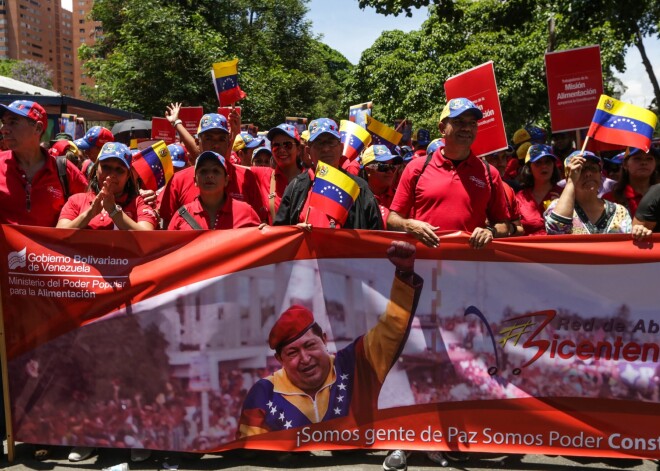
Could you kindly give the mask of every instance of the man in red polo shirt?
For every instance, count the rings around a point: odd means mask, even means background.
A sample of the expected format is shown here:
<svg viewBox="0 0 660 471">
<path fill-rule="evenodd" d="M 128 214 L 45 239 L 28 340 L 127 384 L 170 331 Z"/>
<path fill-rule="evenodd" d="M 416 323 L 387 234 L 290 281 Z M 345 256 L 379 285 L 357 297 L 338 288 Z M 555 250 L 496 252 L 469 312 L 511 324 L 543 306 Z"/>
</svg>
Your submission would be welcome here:
<svg viewBox="0 0 660 471">
<path fill-rule="evenodd" d="M 475 248 L 485 247 L 494 237 L 504 237 L 508 235 L 508 223 L 509 217 L 501 177 L 496 169 L 486 165 L 472 153 L 471 146 L 476 137 L 478 122 L 483 116 L 479 108 L 466 98 L 455 98 L 447 103 L 440 117 L 439 129 L 445 140 L 445 146 L 435 151 L 427 165 L 426 159 L 414 159 L 404 170 L 391 206 L 388 221 L 388 229 L 408 232 L 430 247 L 436 247 L 439 243 L 439 238 L 435 232 L 439 230 L 465 231 L 471 233 L 470 245 Z"/>
<path fill-rule="evenodd" d="M 61 209 L 66 201 L 65 192 L 59 177 L 56 159 L 51 156 L 40 145 L 41 138 L 47 127 L 47 114 L 42 106 L 32 101 L 19 100 L 7 105 L 0 105 L 0 119 L 2 126 L 3 141 L 9 150 L 0 152 L 0 223 L 55 227 Z M 72 162 L 66 161 L 66 178 L 69 195 L 86 191 L 86 179 Z"/>
<path fill-rule="evenodd" d="M 207 151 L 213 151 L 225 157 L 228 179 L 227 192 L 236 200 L 250 204 L 263 222 L 267 222 L 267 216 L 255 176 L 250 172 L 249 168 L 232 164 L 227 160 L 233 141 L 233 137 L 240 132 L 240 115 L 233 110 L 230 114 L 231 126 L 229 126 L 226 118 L 220 114 L 210 113 L 203 116 L 198 127 L 197 139 L 193 138 L 183 125 L 178 116 L 181 104 L 173 104 L 168 107 L 166 117 L 172 124 L 180 135 L 181 141 L 189 152 L 191 163 L 195 160 L 200 153 Z M 175 174 L 159 196 L 159 212 L 163 222 L 163 227 L 168 227 L 169 222 L 174 214 L 180 207 L 193 201 L 199 194 L 199 188 L 195 186 L 194 179 L 195 172 L 194 167 L 189 167 Z"/>
</svg>

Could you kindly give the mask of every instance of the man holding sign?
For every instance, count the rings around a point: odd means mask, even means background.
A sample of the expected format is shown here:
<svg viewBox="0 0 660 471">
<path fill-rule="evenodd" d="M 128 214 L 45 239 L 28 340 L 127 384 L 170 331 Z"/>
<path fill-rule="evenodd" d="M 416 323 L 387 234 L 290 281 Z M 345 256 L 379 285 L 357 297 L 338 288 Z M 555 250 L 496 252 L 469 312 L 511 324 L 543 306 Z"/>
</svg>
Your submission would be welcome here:
<svg viewBox="0 0 660 471">
<path fill-rule="evenodd" d="M 350 191 L 343 192 L 355 195 L 353 203 L 348 210 L 345 220 L 337 220 L 335 216 L 324 211 L 325 205 L 320 206 L 312 201 L 312 196 L 317 201 L 322 190 L 317 188 L 311 192 L 316 176 L 311 169 L 302 173 L 290 182 L 285 191 L 274 221 L 274 225 L 293 225 L 302 223 L 309 227 L 313 226 L 327 228 L 372 229 L 378 230 L 382 229 L 382 220 L 377 202 L 367 183 L 362 179 L 338 170 L 344 180 L 349 180 L 358 186 L 357 193 Z M 342 150 L 339 129 L 335 121 L 327 118 L 320 118 L 311 122 L 309 128 L 310 135 L 309 140 L 311 158 L 315 166 L 321 163 L 326 165 L 320 169 L 325 176 L 328 172 L 327 167 L 338 169 L 342 155 Z M 339 183 L 338 188 L 342 188 L 343 184 Z"/>
<path fill-rule="evenodd" d="M 425 159 L 414 159 L 405 169 L 394 197 L 387 222 L 388 229 L 407 232 L 413 235 L 429 247 L 437 247 L 439 242 L 436 230 L 458 230 L 472 233 L 469 244 L 475 248 L 482 248 L 494 238 L 509 236 L 510 223 L 502 181 L 497 169 L 485 164 L 473 154 L 471 147 L 477 135 L 478 122 L 483 116 L 481 110 L 471 101 L 465 98 L 456 98 L 449 101 L 443 110 L 438 127 L 445 140 L 445 146 L 437 150 Z"/>
</svg>

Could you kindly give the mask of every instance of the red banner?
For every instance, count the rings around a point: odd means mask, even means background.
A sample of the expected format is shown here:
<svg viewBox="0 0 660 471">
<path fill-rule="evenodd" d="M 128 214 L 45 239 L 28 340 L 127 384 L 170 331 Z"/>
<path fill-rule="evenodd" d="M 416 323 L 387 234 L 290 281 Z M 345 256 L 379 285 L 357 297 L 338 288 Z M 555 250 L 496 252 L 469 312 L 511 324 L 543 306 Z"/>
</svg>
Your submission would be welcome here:
<svg viewBox="0 0 660 471">
<path fill-rule="evenodd" d="M 195 106 L 191 107 L 180 107 L 178 118 L 182 120 L 184 128 L 194 137 L 197 133 L 198 127 L 200 122 L 203 115 L 203 107 L 199 106 Z"/>
<path fill-rule="evenodd" d="M 570 50 L 552 52 L 545 55 L 546 72 L 552 133 L 588 128 L 594 115 L 600 96 L 603 92 L 602 71 L 599 46 L 589 46 Z"/>
<path fill-rule="evenodd" d="M 480 156 L 506 149 L 508 145 L 500 103 L 493 62 L 491 61 L 447 79 L 444 86 L 447 101 L 456 98 L 462 97 L 470 99 L 483 112 L 483 117 L 478 123 L 478 130 L 476 139 L 472 146 L 472 150 L 476 156 Z"/>
<path fill-rule="evenodd" d="M 175 142 L 176 138 L 176 132 L 169 121 L 165 118 L 157 117 L 153 117 L 152 120 L 151 139 L 159 141 L 160 140 L 164 141 L 167 144 L 171 144 Z"/>
<path fill-rule="evenodd" d="M 438 249 L 417 246 L 414 282 L 402 283 L 385 254 L 393 239 L 407 239 L 403 233 L 314 229 L 311 233 L 295 227 L 217 231 L 158 232 L 64 230 L 2 225 L 2 291 L 14 438 L 29 443 L 199 451 L 216 451 L 241 447 L 283 450 L 305 450 L 354 448 L 446 450 L 660 458 L 658 371 L 660 341 L 657 293 L 644 281 L 656 279 L 660 261 L 659 236 L 644 246 L 635 245 L 626 235 L 515 238 L 498 241 L 482 251 L 470 249 L 466 234 L 444 234 Z M 286 346 L 278 356 L 268 346 L 269 333 L 282 312 L 294 304 L 311 310 L 327 347 L 313 357 L 331 365 L 325 385 L 315 395 L 315 415 L 305 414 L 306 392 L 296 392 L 297 380 L 320 368 L 315 362 L 293 371 Z M 285 399 L 287 387 L 297 399 Z"/>
</svg>

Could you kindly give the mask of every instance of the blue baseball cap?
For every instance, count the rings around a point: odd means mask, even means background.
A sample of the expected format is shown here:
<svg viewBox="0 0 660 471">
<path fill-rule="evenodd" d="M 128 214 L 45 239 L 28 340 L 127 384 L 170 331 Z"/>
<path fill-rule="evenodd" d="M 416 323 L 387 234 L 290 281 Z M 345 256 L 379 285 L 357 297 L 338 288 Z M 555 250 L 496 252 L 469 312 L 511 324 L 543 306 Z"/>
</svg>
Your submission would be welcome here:
<svg viewBox="0 0 660 471">
<path fill-rule="evenodd" d="M 124 165 L 129 169 L 131 168 L 132 156 L 131 150 L 125 145 L 121 143 L 117 142 L 106 142 L 102 147 L 100 151 L 98 156 L 97 161 L 101 161 L 109 159 L 114 158 L 121 160 Z"/>
<path fill-rule="evenodd" d="M 41 122 L 44 130 L 46 130 L 48 123 L 47 113 L 41 105 L 35 102 L 26 100 L 16 100 L 8 105 L 0 104 L 0 117 L 2 117 L 7 110 L 12 113 L 29 119 L 36 122 Z"/>
<path fill-rule="evenodd" d="M 600 157 L 589 151 L 584 151 L 576 150 L 567 157 L 564 162 L 564 167 L 566 168 L 572 159 L 576 157 L 580 156 L 588 160 L 591 160 L 596 162 L 602 166 L 602 160 Z"/>
<path fill-rule="evenodd" d="M 412 140 L 418 144 L 416 145 L 423 146 L 427 146 L 431 141 L 430 137 L 430 133 L 428 130 L 424 129 L 419 129 L 415 131 Z"/>
<path fill-rule="evenodd" d="M 408 146 L 402 146 L 400 149 L 400 154 L 402 157 L 404 162 L 408 162 L 408 161 L 412 160 L 413 155 L 414 153 L 412 149 Z"/>
<path fill-rule="evenodd" d="M 253 149 L 259 146 L 263 143 L 263 138 L 256 138 L 246 131 L 242 131 L 239 135 L 237 135 L 233 144 L 233 151 L 239 151 L 245 149 Z"/>
<path fill-rule="evenodd" d="M 548 156 L 553 158 L 554 160 L 558 160 L 554 154 L 551 147 L 549 145 L 539 144 L 534 144 L 529 147 L 527 151 L 525 159 L 525 163 L 532 163 L 536 162 L 544 157 Z"/>
<path fill-rule="evenodd" d="M 478 120 L 483 119 L 483 114 L 479 108 L 470 100 L 466 98 L 455 98 L 448 101 L 443 110 L 440 117 L 440 121 L 442 121 L 446 118 L 455 118 L 467 112 L 473 113 Z"/>
<path fill-rule="evenodd" d="M 186 153 L 184 147 L 179 144 L 171 144 L 167 146 L 170 153 L 173 166 L 177 168 L 181 168 L 185 167 L 188 161 L 186 157 Z"/>
<path fill-rule="evenodd" d="M 399 164 L 402 162 L 402 158 L 398 155 L 392 154 L 388 147 L 383 145 L 372 145 L 365 150 L 360 158 L 363 167 L 373 162 L 387 162 L 394 161 L 391 163 Z"/>
<path fill-rule="evenodd" d="M 113 142 L 115 139 L 111 131 L 106 128 L 99 126 L 94 126 L 88 130 L 84 137 L 74 141 L 80 150 L 88 150 L 94 147 L 100 147 L 109 142 Z"/>
<path fill-rule="evenodd" d="M 300 143 L 300 137 L 297 127 L 291 124 L 283 123 L 269 130 L 266 137 L 270 142 L 278 134 L 283 134 L 293 139 L 298 143 Z"/>
<path fill-rule="evenodd" d="M 445 142 L 443 138 L 439 138 L 434 140 L 428 145 L 426 150 L 427 154 L 428 155 L 432 155 L 436 150 L 445 146 Z"/>
<path fill-rule="evenodd" d="M 312 142 L 317 139 L 320 135 L 325 134 L 330 134 L 338 139 L 341 139 L 339 132 L 339 128 L 337 124 L 334 120 L 327 118 L 319 118 L 310 122 L 309 129 L 310 133 L 309 142 Z"/>
<path fill-rule="evenodd" d="M 210 131 L 208 130 L 218 129 L 225 132 L 225 133 L 229 133 L 227 119 L 222 115 L 215 113 L 210 113 L 204 115 L 201 119 L 198 128 L 197 134 L 198 136 L 205 132 Z"/>
<path fill-rule="evenodd" d="M 205 151 L 200 154 L 197 158 L 195 165 L 195 170 L 197 170 L 198 166 L 202 164 L 200 163 L 205 160 L 211 160 L 219 163 L 224 169 L 226 173 L 227 169 L 226 164 L 224 157 L 216 152 L 210 151 Z"/>
</svg>

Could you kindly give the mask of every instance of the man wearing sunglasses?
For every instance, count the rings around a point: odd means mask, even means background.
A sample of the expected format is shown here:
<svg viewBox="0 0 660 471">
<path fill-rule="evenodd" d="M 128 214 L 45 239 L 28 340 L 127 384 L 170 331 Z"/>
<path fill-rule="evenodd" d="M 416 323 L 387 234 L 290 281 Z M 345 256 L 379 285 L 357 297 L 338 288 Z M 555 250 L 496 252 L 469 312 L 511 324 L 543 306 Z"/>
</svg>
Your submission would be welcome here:
<svg viewBox="0 0 660 471">
<path fill-rule="evenodd" d="M 309 197 L 315 175 L 313 170 L 309 169 L 292 180 L 286 188 L 274 221 L 274 225 L 290 225 L 303 224 L 307 227 L 339 228 L 340 224 L 329 216 L 309 205 Z M 332 167 L 339 168 L 342 156 L 342 148 L 338 125 L 330 118 L 319 118 L 311 122 L 309 126 L 310 137 L 309 142 L 311 159 L 314 165 L 320 161 Z M 349 212 L 347 219 L 341 227 L 352 229 L 367 229 L 382 230 L 383 226 L 381 214 L 376 200 L 368 185 L 362 178 L 356 177 L 344 172 L 358 184 L 360 192 Z"/>
<path fill-rule="evenodd" d="M 360 176 L 366 180 L 378 203 L 383 219 L 384 228 L 389 214 L 389 208 L 394 195 L 393 184 L 397 171 L 403 160 L 400 156 L 391 153 L 389 149 L 383 145 L 373 145 L 365 150 L 360 158 L 362 166 Z"/>
</svg>

